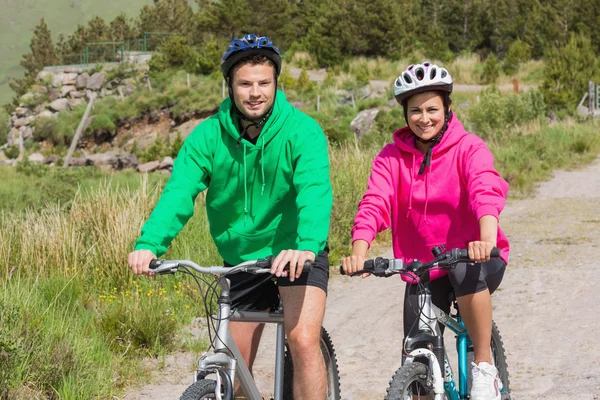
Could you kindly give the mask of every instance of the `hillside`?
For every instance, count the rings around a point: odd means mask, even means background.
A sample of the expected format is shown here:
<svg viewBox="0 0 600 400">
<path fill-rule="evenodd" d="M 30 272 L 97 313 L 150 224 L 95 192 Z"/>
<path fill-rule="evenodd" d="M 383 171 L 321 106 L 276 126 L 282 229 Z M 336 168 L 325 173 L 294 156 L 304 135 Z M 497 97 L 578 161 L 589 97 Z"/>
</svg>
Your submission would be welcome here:
<svg viewBox="0 0 600 400">
<path fill-rule="evenodd" d="M 152 4 L 153 0 L 132 0 L 125 2 L 118 0 L 107 0 L 103 1 L 85 0 L 0 0 L 0 55 L 0 104 L 4 104 L 12 98 L 13 94 L 8 84 L 9 80 L 14 77 L 21 77 L 23 73 L 19 63 L 23 54 L 29 51 L 29 44 L 35 27 L 43 16 L 51 31 L 54 42 L 60 33 L 67 35 L 73 32 L 78 24 L 85 24 L 92 18 L 97 15 L 108 21 L 114 18 L 122 11 L 129 17 L 137 17 L 142 6 Z"/>
</svg>

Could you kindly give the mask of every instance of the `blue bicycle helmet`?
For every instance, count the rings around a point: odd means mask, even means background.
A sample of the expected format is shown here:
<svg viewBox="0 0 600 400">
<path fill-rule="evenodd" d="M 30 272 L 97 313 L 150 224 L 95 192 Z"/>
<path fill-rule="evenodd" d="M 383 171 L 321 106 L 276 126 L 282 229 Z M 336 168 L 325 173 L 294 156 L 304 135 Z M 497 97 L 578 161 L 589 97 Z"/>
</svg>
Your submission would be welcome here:
<svg viewBox="0 0 600 400">
<path fill-rule="evenodd" d="M 280 74 L 282 61 L 280 52 L 267 37 L 258 37 L 253 34 L 249 34 L 240 39 L 233 39 L 227 50 L 223 53 L 221 61 L 221 71 L 226 79 L 232 69 L 241 59 L 257 54 L 263 55 L 269 59 L 275 64 L 277 77 Z"/>
</svg>

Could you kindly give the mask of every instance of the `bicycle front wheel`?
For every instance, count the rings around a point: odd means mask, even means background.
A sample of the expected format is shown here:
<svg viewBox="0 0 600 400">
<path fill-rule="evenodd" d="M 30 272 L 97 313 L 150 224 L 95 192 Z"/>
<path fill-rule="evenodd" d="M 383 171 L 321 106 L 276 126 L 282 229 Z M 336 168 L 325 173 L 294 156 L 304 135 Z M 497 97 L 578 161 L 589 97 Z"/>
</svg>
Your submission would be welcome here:
<svg viewBox="0 0 600 400">
<path fill-rule="evenodd" d="M 215 391 L 216 387 L 216 382 L 212 380 L 201 379 L 194 383 L 186 389 L 180 398 L 180 400 L 207 400 L 216 399 Z"/>
<path fill-rule="evenodd" d="M 419 362 L 411 362 L 400 367 L 393 376 L 390 381 L 385 400 L 402 400 L 425 399 L 429 400 L 434 399 L 433 385 L 429 376 L 428 366 Z"/>
<path fill-rule="evenodd" d="M 339 372 L 334 347 L 328 332 L 322 326 L 320 345 L 323 356 L 327 378 L 327 400 L 341 400 L 340 387 L 340 383 Z M 293 400 L 293 363 L 291 353 L 287 344 L 286 347 L 284 362 L 284 400 Z"/>
</svg>

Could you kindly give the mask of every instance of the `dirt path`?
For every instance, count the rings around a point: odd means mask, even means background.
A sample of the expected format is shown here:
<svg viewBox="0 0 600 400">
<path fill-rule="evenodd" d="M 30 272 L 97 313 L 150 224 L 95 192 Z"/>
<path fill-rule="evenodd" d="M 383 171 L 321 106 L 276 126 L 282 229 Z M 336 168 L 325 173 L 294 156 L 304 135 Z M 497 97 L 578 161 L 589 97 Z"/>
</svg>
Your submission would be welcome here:
<svg viewBox="0 0 600 400">
<path fill-rule="evenodd" d="M 600 160 L 581 171 L 559 171 L 552 180 L 541 185 L 536 198 L 509 202 L 503 214 L 501 223 L 511 242 L 511 260 L 502 285 L 493 297 L 495 319 L 503 337 L 508 359 L 513 399 L 600 399 L 600 278 L 595 258 L 600 246 Z M 403 284 L 399 279 L 368 278 L 364 279 L 335 276 L 331 279 L 325 323 L 335 345 L 340 369 L 343 400 L 366 400 L 383 398 L 390 377 L 399 366 L 402 327 L 401 323 Z M 130 392 L 124 399 L 177 399 L 191 379 L 191 373 L 194 363 L 192 355 L 167 358 L 167 368 L 156 374 L 166 381 Z M 271 351 L 273 331 L 266 329 L 255 371 L 266 396 L 272 391 L 268 380 L 271 376 L 273 355 Z"/>
</svg>

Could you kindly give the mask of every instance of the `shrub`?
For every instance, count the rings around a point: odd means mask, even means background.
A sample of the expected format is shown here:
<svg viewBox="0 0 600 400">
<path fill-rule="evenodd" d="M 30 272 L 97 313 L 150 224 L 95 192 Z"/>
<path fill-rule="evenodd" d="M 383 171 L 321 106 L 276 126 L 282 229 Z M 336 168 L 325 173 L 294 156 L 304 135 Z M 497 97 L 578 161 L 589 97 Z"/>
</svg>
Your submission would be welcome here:
<svg viewBox="0 0 600 400">
<path fill-rule="evenodd" d="M 43 117 L 45 118 L 40 118 L 36 120 L 34 124 L 35 128 L 33 138 L 38 141 L 42 141 L 51 138 L 54 134 L 58 123 L 56 118 L 50 117 Z"/>
<path fill-rule="evenodd" d="M 16 159 L 19 155 L 20 154 L 19 147 L 15 145 L 8 147 L 4 150 L 4 152 L 5 156 L 9 159 Z"/>
<path fill-rule="evenodd" d="M 516 74 L 518 72 L 520 64 L 527 61 L 531 58 L 531 54 L 529 46 L 525 43 L 518 39 L 510 45 L 506 56 L 504 60 L 503 70 L 506 74 L 511 76 Z"/>
<path fill-rule="evenodd" d="M 484 63 L 483 71 L 481 77 L 481 82 L 485 84 L 495 84 L 499 76 L 499 71 L 500 73 L 497 57 L 493 53 L 489 55 Z"/>
</svg>

